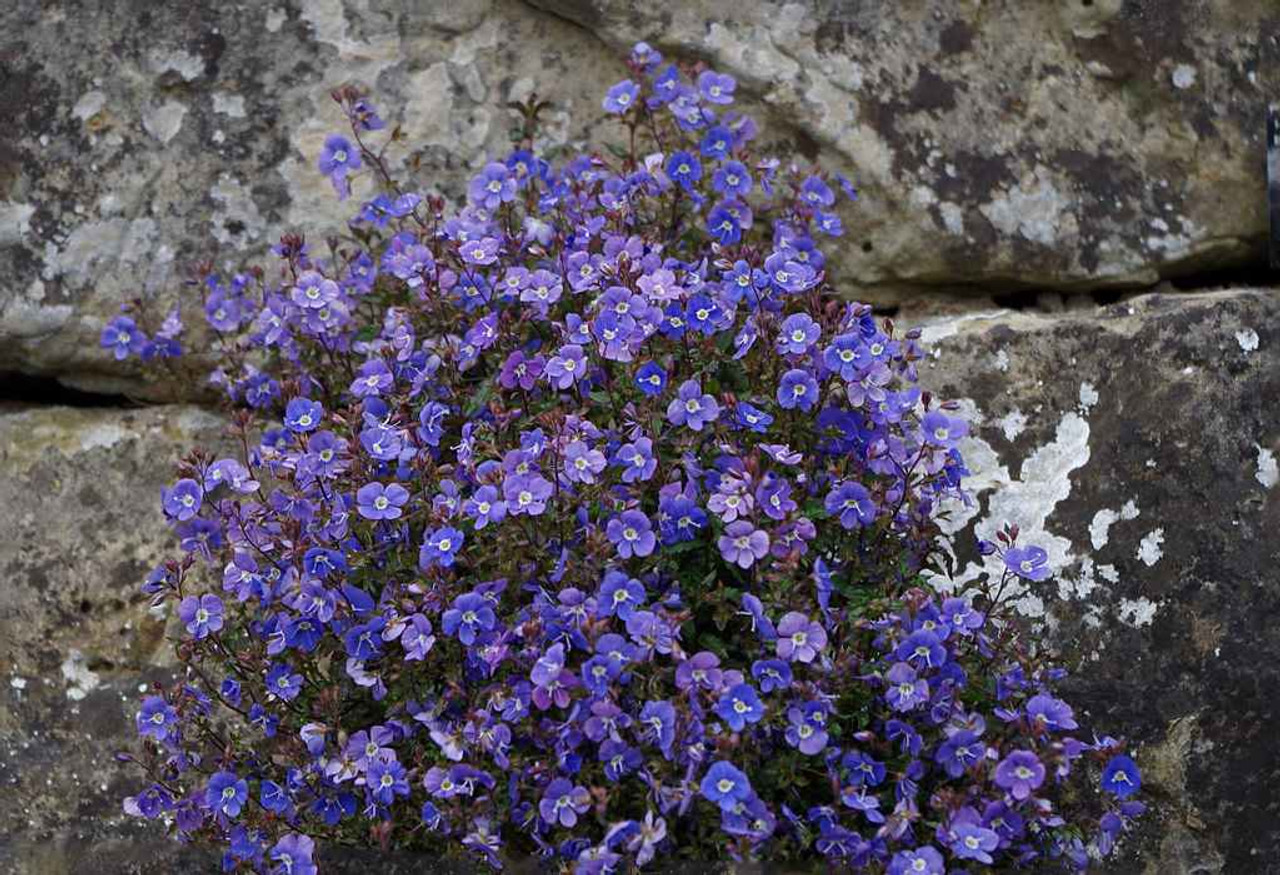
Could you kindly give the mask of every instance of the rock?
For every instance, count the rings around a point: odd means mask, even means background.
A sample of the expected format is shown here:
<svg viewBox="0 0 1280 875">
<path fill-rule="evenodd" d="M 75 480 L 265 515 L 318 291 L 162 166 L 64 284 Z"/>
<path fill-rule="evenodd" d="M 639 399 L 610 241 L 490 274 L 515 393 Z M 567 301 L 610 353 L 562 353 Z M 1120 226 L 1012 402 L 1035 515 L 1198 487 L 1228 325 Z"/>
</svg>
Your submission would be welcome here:
<svg viewBox="0 0 1280 875">
<path fill-rule="evenodd" d="M 184 266 L 205 258 L 235 270 L 252 261 L 272 265 L 265 252 L 284 232 L 303 231 L 318 249 L 327 235 L 341 232 L 373 182 L 357 180 L 354 198 L 341 204 L 315 166 L 325 136 L 347 128 L 330 92 L 346 83 L 366 89 L 391 126 L 400 121 L 421 167 L 412 178 L 423 188 L 459 197 L 471 169 L 510 151 L 511 114 L 504 105 L 536 91 L 554 96 L 543 147 L 600 140 L 586 125 L 597 121 L 603 83 L 625 72 L 619 57 L 577 27 L 512 0 L 459 0 L 445 4 L 378 3 L 367 0 L 310 0 L 302 4 L 153 3 L 131 0 L 108 7 L 20 0 L 0 7 L 0 113 L 8 122 L 0 132 L 0 383 L 6 371 L 51 375 L 80 388 L 164 399 L 196 397 L 204 378 L 197 367 L 158 381 L 114 362 L 96 347 L 101 325 L 127 300 L 144 293 L 159 297 L 158 319 L 183 290 Z M 393 148 L 387 153 L 392 166 L 403 166 L 410 153 Z"/>
<path fill-rule="evenodd" d="M 817 0 L 781 4 L 767 0 L 636 4 L 622 0 L 534 0 L 534 5 L 573 21 L 619 50 L 643 38 L 670 56 L 706 62 L 733 76 L 766 107 L 765 129 L 790 136 L 795 152 L 850 172 L 864 197 L 845 225 L 854 243 L 843 254 L 844 279 L 858 298 L 889 302 L 927 289 L 983 294 L 1000 285 L 1070 290 L 1139 285 L 1205 268 L 1261 261 L 1267 227 L 1263 151 L 1265 107 L 1279 89 L 1280 15 L 1270 0 L 1091 0 L 1056 3 L 839 3 Z"/>
<path fill-rule="evenodd" d="M 0 370 L 50 375 L 79 388 L 171 400 L 197 398 L 203 380 L 198 367 L 159 381 L 103 356 L 95 343 L 102 323 L 126 300 L 142 293 L 173 301 L 183 287 L 184 265 L 207 257 L 232 270 L 259 259 L 284 231 L 305 231 L 316 246 L 343 228 L 355 201 L 340 204 L 313 166 L 325 135 L 344 127 L 329 91 L 347 82 L 366 88 L 391 122 L 400 122 L 421 163 L 416 182 L 457 197 L 470 170 L 509 148 L 506 102 L 536 89 L 555 98 L 545 144 L 577 146 L 612 136 L 597 112 L 603 88 L 626 75 L 619 53 L 641 37 L 682 60 L 705 60 L 739 77 L 744 105 L 788 151 L 853 174 L 864 193 L 834 263 L 850 294 L 890 306 L 940 293 L 981 297 L 1006 286 L 1073 290 L 1141 284 L 1195 270 L 1244 264 L 1261 257 L 1265 228 L 1261 119 L 1280 63 L 1280 18 L 1268 0 L 1110 0 L 1055 4 L 858 4 L 765 2 L 636 4 L 601 0 L 469 0 L 444 4 L 329 0 L 292 4 L 150 4 L 135 0 L 113 8 L 19 0 L 1 9 L 0 105 L 9 123 L 0 139 Z"/>
<path fill-rule="evenodd" d="M 1280 497 L 1275 464 L 1280 436 L 1280 289 L 1253 289 L 1189 295 L 1147 295 L 1090 312 L 1037 315 L 1005 311 L 935 321 L 923 333 L 937 354 L 921 371 L 921 382 L 945 398 L 958 398 L 979 423 L 962 448 L 980 502 L 971 508 L 954 507 L 951 523 L 960 581 L 977 572 L 973 536 L 990 537 L 1005 520 L 1021 525 L 1023 542 L 1045 546 L 1058 575 L 1019 594 L 1019 609 L 1050 624 L 1050 639 L 1074 673 L 1068 688 L 1096 731 L 1134 739 L 1153 805 L 1139 835 L 1112 869 L 1118 873 L 1224 873 L 1269 871 L 1280 847 L 1273 804 L 1280 773 L 1273 732 L 1280 715 L 1280 581 L 1274 533 L 1280 532 Z"/>
<path fill-rule="evenodd" d="M 193 444 L 213 445 L 221 429 L 218 417 L 190 406 L 135 410 L 80 410 L 53 407 L 0 412 L 0 629 L 0 783 L 6 802 L 0 806 L 0 871 L 39 875 L 77 871 L 123 872 L 129 867 L 104 864 L 156 832 L 122 814 L 121 799 L 140 784 L 139 776 L 112 756 L 133 743 L 132 717 L 141 691 L 150 682 L 167 676 L 171 662 L 163 616 L 153 616 L 138 586 L 158 559 L 174 548 L 158 504 L 161 485 L 172 480 L 172 465 Z M 144 871 L 180 871 L 178 846 L 172 847 L 164 864 Z"/>
</svg>

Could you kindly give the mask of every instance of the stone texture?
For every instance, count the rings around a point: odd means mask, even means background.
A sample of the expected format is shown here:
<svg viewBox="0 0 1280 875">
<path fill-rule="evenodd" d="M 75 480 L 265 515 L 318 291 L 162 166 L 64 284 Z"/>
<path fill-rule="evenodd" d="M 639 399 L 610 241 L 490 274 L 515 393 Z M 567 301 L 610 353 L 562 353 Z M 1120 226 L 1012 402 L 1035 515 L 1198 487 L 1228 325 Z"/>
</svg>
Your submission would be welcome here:
<svg viewBox="0 0 1280 875">
<path fill-rule="evenodd" d="M 1159 277 L 1260 258 L 1266 226 L 1262 136 L 1266 102 L 1277 94 L 1280 12 L 1270 0 L 1075 0 L 1057 3 L 843 2 L 839 0 L 704 2 L 637 4 L 624 0 L 534 0 L 535 5 L 574 21 L 618 49 L 644 38 L 668 54 L 701 60 L 730 73 L 768 108 L 767 128 L 788 132 L 799 151 L 850 171 L 865 195 L 849 228 L 860 246 L 843 255 L 854 296 L 888 301 L 911 289 L 942 287 L 984 293 L 999 284 L 1067 289 L 1154 283 Z"/>
<path fill-rule="evenodd" d="M 1052 642 L 1075 673 L 1068 686 L 1096 730 L 1134 738 L 1151 795 L 1153 813 L 1112 870 L 1118 873 L 1257 873 L 1273 871 L 1280 848 L 1275 787 L 1280 778 L 1274 728 L 1280 717 L 1280 583 L 1275 535 L 1280 531 L 1280 493 L 1275 462 L 1280 444 L 1280 288 L 1188 295 L 1150 294 L 1094 311 L 1048 316 L 1004 311 L 934 322 L 924 330 L 937 354 L 920 378 L 942 397 L 967 399 L 965 408 L 982 422 L 962 448 L 980 501 L 973 508 L 952 508 L 959 580 L 976 572 L 973 535 L 990 536 L 1004 520 L 1021 524 L 1026 542 L 1044 545 L 1059 573 L 1055 581 L 1026 590 L 1018 601 L 1023 613 L 1048 620 Z"/>
<path fill-rule="evenodd" d="M 1280 83 L 1280 17 L 1270 0 L 1098 0 L 1056 3 L 847 3 L 835 1 L 635 4 L 617 0 L 458 0 L 444 4 L 378 0 L 157 4 L 19 0 L 0 7 L 0 112 L 11 122 L 0 130 L 0 370 L 46 374 L 82 388 L 160 398 L 194 398 L 201 383 L 193 371 L 159 383 L 103 357 L 95 346 L 100 325 L 122 301 L 145 291 L 171 299 L 182 289 L 183 265 L 208 257 L 233 268 L 259 257 L 284 230 L 304 230 L 315 243 L 341 229 L 348 214 L 313 168 L 324 135 L 342 127 L 330 90 L 348 81 L 367 88 L 416 149 L 420 186 L 457 196 L 470 169 L 507 148 L 508 101 L 537 89 L 556 98 L 546 143 L 578 145 L 610 135 L 596 117 L 601 90 L 626 74 L 617 54 L 642 37 L 682 60 L 706 60 L 740 78 L 744 106 L 762 117 L 768 140 L 856 177 L 864 194 L 835 261 L 851 295 L 887 305 L 1029 287 L 1075 290 L 1152 283 L 1161 277 L 1260 260 L 1265 221 L 1261 133 L 1264 104 Z"/>
<path fill-rule="evenodd" d="M 624 71 L 612 52 L 571 24 L 511 0 L 455 0 L 443 4 L 342 0 L 277 3 L 23 2 L 0 4 L 0 113 L 9 122 L 0 129 L 0 370 L 54 375 L 73 386 L 154 397 L 193 397 L 199 379 L 150 381 L 102 356 L 96 345 L 101 326 L 123 301 L 146 291 L 170 300 L 181 291 L 185 265 L 209 257 L 233 270 L 260 256 L 286 231 L 304 231 L 318 248 L 326 235 L 341 232 L 359 200 L 340 203 L 314 166 L 325 136 L 346 128 L 329 94 L 347 82 L 367 89 L 392 126 L 399 121 L 414 152 L 389 150 L 393 167 L 415 157 L 421 164 L 411 178 L 422 188 L 460 196 L 469 169 L 509 150 L 512 116 L 503 106 L 534 91 L 553 91 L 557 106 L 548 115 L 544 146 L 584 143 L 598 110 L 602 82 Z M 356 196 L 373 191 L 367 179 L 356 184 Z"/>
<path fill-rule="evenodd" d="M 212 446 L 220 431 L 219 418 L 195 408 L 174 406 L 132 411 L 47 408 L 0 412 L 0 793 L 0 871 L 41 875 L 77 871 L 124 872 L 127 859 L 150 857 L 132 843 L 150 832 L 123 817 L 121 795 L 137 785 L 138 777 L 111 756 L 132 743 L 130 724 L 142 686 L 165 675 L 170 662 L 163 617 L 152 616 L 138 585 L 160 556 L 173 548 L 158 505 L 159 487 L 171 478 L 173 463 L 193 444 Z M 175 848 L 159 860 L 178 860 Z M 181 871 L 177 864 L 149 871 Z"/>
</svg>

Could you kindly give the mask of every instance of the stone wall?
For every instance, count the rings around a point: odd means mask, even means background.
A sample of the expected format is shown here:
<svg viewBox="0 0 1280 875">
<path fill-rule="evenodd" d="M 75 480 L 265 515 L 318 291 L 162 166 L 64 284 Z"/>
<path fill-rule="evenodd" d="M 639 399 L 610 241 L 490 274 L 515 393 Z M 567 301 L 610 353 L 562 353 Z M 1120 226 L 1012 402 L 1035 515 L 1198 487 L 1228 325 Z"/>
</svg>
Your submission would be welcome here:
<svg viewBox="0 0 1280 875">
<path fill-rule="evenodd" d="M 862 193 L 836 257 L 845 291 L 923 326 L 937 354 L 921 378 L 942 396 L 961 398 L 978 424 L 965 450 L 979 504 L 953 513 L 954 560 L 961 578 L 977 567 L 967 545 L 1005 519 L 1017 520 L 1064 571 L 1052 585 L 1024 593 L 1021 608 L 1048 623 L 1094 726 L 1135 737 L 1156 807 L 1113 868 L 1116 873 L 1266 873 L 1280 851 L 1274 787 L 1280 779 L 1273 735 L 1280 684 L 1280 584 L 1274 535 L 1280 530 L 1280 293 L 1264 286 L 1181 293 L 1166 280 L 1195 285 L 1260 273 L 1266 227 L 1261 133 L 1280 57 L 1280 9 L 1265 0 L 1075 0 L 1051 3 L 851 2 L 618 3 L 611 0 L 456 0 L 447 4 L 390 0 L 309 0 L 241 4 L 15 0 L 0 14 L 0 219 L 0 788 L 0 870 L 24 873 L 177 871 L 204 864 L 122 817 L 118 800 L 133 779 L 108 753 L 127 744 L 139 687 L 168 670 L 163 619 L 150 615 L 136 584 L 169 541 L 156 501 L 172 462 L 191 444 L 216 445 L 221 431 L 196 378 L 153 380 L 103 357 L 95 346 L 101 322 L 138 291 L 177 296 L 186 263 L 207 257 L 232 266 L 257 257 L 286 229 L 320 240 L 347 217 L 312 166 L 323 137 L 341 123 L 327 92 L 348 81 L 367 87 L 416 147 L 420 185 L 457 197 L 469 170 L 504 148 L 510 119 L 503 103 L 537 90 L 557 99 L 544 145 L 578 145 L 613 135 L 595 119 L 602 86 L 623 76 L 618 50 L 641 37 L 673 56 L 704 60 L 735 75 L 770 138 L 856 178 Z M 125 397 L 178 403 L 136 408 Z"/>
</svg>

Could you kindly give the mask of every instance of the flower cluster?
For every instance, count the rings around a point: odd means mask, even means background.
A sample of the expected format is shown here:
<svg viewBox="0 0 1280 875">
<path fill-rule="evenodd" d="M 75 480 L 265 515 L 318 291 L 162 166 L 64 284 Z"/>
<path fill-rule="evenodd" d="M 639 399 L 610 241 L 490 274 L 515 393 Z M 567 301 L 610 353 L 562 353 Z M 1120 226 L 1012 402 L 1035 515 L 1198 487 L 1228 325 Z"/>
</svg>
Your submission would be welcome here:
<svg viewBox="0 0 1280 875">
<path fill-rule="evenodd" d="M 836 190 L 855 196 L 849 181 L 758 154 L 752 119 L 733 111 L 735 80 L 703 68 L 682 69 L 641 43 L 627 60 L 633 76 L 609 89 L 603 104 L 631 145 L 553 165 L 533 152 L 539 103 L 523 105 L 519 148 L 476 175 L 461 210 L 401 188 L 366 137 L 384 123 L 350 88 L 334 94 L 351 119 L 350 136 L 331 135 L 318 164 L 342 198 L 369 178 L 381 187 L 321 255 L 297 235 L 281 238 L 278 269 L 223 277 L 206 268 L 195 281 L 219 366 L 212 378 L 234 408 L 231 455 L 189 454 L 161 501 L 183 551 L 147 577 L 145 592 L 176 611 L 185 676 L 145 698 L 136 717 L 149 784 L 125 803 L 130 814 L 163 819 L 185 839 L 222 842 L 227 869 L 313 873 L 317 840 L 457 850 L 500 866 L 507 856 L 543 855 L 584 872 L 612 871 L 676 851 L 688 858 L 826 859 L 868 873 L 941 873 L 1052 857 L 1078 868 L 1108 851 L 1136 812 L 1140 775 L 1116 739 L 1085 739 L 1027 633 L 1003 608 L 1007 585 L 1047 577 L 1044 551 L 1019 545 L 1014 527 L 981 549 L 1004 556 L 1005 574 L 944 598 L 925 585 L 943 501 L 962 498 L 964 421 L 917 386 L 920 338 L 835 295 L 818 240 L 842 236 Z M 179 353 L 177 313 L 148 339 L 136 308 L 106 328 L 102 344 L 117 354 L 164 358 Z M 1106 794 L 1075 793 L 1068 809 L 1063 785 L 1092 769 Z"/>
</svg>

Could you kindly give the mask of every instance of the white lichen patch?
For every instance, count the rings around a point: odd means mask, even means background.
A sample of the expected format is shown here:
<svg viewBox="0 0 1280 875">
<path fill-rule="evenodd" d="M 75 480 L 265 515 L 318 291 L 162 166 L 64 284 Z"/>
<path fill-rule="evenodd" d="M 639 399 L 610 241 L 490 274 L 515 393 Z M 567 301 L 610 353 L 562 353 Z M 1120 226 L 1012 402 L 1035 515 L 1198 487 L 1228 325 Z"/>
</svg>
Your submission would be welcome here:
<svg viewBox="0 0 1280 875">
<path fill-rule="evenodd" d="M 1095 387 L 1090 382 L 1086 381 L 1081 384 L 1079 391 L 1079 405 L 1081 412 L 1087 414 L 1090 409 L 1098 403 L 1100 397 Z"/>
<path fill-rule="evenodd" d="M 0 245 L 9 245 L 18 243 L 29 231 L 29 222 L 35 211 L 35 206 L 31 204 L 7 201 L 0 201 Z"/>
<path fill-rule="evenodd" d="M 1157 611 L 1158 605 L 1145 597 L 1140 597 L 1136 599 L 1121 599 L 1118 608 L 1118 615 L 1122 621 L 1135 628 L 1139 628 L 1151 625 Z"/>
<path fill-rule="evenodd" d="M 1139 511 L 1135 502 L 1131 499 L 1117 512 L 1111 509 L 1105 508 L 1096 512 L 1090 523 L 1090 541 L 1093 548 L 1098 551 L 1107 545 L 1110 527 L 1119 520 L 1131 520 L 1139 517 Z"/>
<path fill-rule="evenodd" d="M 144 129 L 153 137 L 163 144 L 169 143 L 180 131 L 188 108 L 178 101 L 167 101 L 161 105 L 149 109 L 143 113 L 142 121 Z"/>
<path fill-rule="evenodd" d="M 211 198 L 222 206 L 210 216 L 211 232 L 220 243 L 228 244 L 234 241 L 257 241 L 264 233 L 266 223 L 249 190 L 243 186 L 239 180 L 227 173 L 223 173 L 210 191 Z M 228 228 L 228 222 L 238 222 L 243 230 L 238 234 L 233 234 Z"/>
<path fill-rule="evenodd" d="M 1195 67 L 1184 63 L 1176 66 L 1173 70 L 1171 76 L 1171 80 L 1174 86 L 1180 90 L 1184 90 L 1191 87 L 1195 84 L 1197 77 L 1197 71 Z"/>
<path fill-rule="evenodd" d="M 1157 528 L 1147 534 L 1140 542 L 1136 555 L 1139 560 L 1149 567 L 1154 566 L 1163 556 L 1162 545 L 1164 541 L 1164 533 L 1162 528 Z"/>
<path fill-rule="evenodd" d="M 1255 330 L 1251 328 L 1245 328 L 1235 333 L 1235 338 L 1242 351 L 1246 355 L 1258 349 L 1260 341 L 1259 336 Z"/>
<path fill-rule="evenodd" d="M 1257 470 L 1254 477 L 1264 488 L 1269 489 L 1275 486 L 1280 480 L 1280 469 L 1277 464 L 1277 459 L 1271 450 L 1255 444 L 1257 452 Z"/>
<path fill-rule="evenodd" d="M 205 63 L 202 57 L 180 50 L 155 50 L 151 52 L 148 59 L 150 68 L 157 73 L 164 73 L 170 71 L 176 72 L 186 81 L 192 81 L 204 73 Z"/>
<path fill-rule="evenodd" d="M 1020 410 L 1015 408 L 997 422 L 1006 440 L 1013 441 L 1025 430 L 1027 423 L 1027 416 Z"/>
<path fill-rule="evenodd" d="M 213 112 L 233 118 L 242 118 L 246 116 L 244 95 L 233 94 L 226 92 L 214 92 L 212 99 Z"/>
<path fill-rule="evenodd" d="M 87 667 L 83 653 L 77 649 L 72 649 L 59 668 L 67 685 L 66 696 L 73 701 L 81 701 L 91 692 L 99 686 L 100 680 L 99 676 Z"/>
<path fill-rule="evenodd" d="M 1046 176 L 1038 172 L 1033 183 L 1025 180 L 1023 185 L 995 198 L 990 202 L 979 207 L 979 211 L 999 230 L 1007 236 L 1019 235 L 1030 241 L 1047 246 L 1055 244 L 1059 238 L 1076 231 L 1074 215 L 1069 211 L 1072 205 L 1069 197 L 1063 195 Z"/>
</svg>

